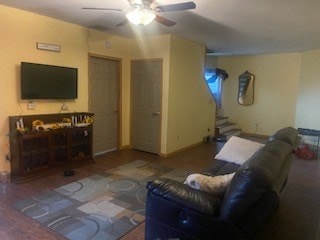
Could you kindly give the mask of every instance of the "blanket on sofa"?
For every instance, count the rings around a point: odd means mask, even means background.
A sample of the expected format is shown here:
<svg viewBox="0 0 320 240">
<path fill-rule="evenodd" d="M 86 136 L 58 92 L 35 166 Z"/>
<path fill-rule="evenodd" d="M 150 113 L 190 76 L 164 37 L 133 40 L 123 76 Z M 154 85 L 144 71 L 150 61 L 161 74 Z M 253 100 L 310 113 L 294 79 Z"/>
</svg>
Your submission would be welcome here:
<svg viewBox="0 0 320 240">
<path fill-rule="evenodd" d="M 209 176 L 197 173 L 188 176 L 185 182 L 187 184 L 192 188 L 198 190 L 206 192 L 215 194 L 220 195 L 224 193 L 231 180 L 235 174 L 236 173 L 232 173 L 223 175 L 213 176 Z"/>
</svg>

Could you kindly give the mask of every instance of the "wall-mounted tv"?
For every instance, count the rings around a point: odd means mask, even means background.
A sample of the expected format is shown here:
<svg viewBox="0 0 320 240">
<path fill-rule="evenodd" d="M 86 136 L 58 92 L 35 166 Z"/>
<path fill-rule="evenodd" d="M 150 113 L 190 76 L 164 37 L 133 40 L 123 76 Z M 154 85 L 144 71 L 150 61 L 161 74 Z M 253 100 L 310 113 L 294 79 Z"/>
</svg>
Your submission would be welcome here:
<svg viewBox="0 0 320 240">
<path fill-rule="evenodd" d="M 49 65 L 35 63 L 21 62 L 21 99 L 77 99 L 78 68 L 65 67 Z"/>
</svg>

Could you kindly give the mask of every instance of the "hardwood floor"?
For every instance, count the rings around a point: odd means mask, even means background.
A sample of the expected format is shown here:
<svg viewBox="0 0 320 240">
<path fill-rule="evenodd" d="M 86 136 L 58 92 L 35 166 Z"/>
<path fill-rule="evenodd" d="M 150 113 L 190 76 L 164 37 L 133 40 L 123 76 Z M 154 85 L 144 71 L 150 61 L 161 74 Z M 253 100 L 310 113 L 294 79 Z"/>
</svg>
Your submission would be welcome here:
<svg viewBox="0 0 320 240">
<path fill-rule="evenodd" d="M 7 183 L 8 184 L 0 183 L 0 240 L 22 240 L 26 239 L 31 240 L 51 240 L 56 239 L 61 240 L 65 238 L 42 226 L 35 221 L 19 213 L 11 207 L 17 201 L 50 190 L 60 186 L 92 175 L 101 173 L 109 169 L 138 159 L 160 163 L 167 166 L 185 170 L 192 172 L 199 172 L 210 166 L 214 156 L 222 145 L 221 143 L 211 142 L 168 158 L 163 158 L 156 155 L 134 150 L 124 150 L 111 152 L 96 158 L 96 163 L 82 168 L 76 169 L 76 174 L 71 177 L 63 177 L 61 173 L 24 183 L 19 184 Z M 263 240 L 273 239 L 272 240 L 319 240 L 320 200 L 320 165 L 319 160 L 313 160 L 309 161 L 305 160 L 295 159 L 289 175 L 288 183 L 281 195 L 281 201 L 279 209 L 269 223 L 260 234 Z M 144 239 L 144 223 L 120 239 L 123 240 L 140 240 Z"/>
</svg>

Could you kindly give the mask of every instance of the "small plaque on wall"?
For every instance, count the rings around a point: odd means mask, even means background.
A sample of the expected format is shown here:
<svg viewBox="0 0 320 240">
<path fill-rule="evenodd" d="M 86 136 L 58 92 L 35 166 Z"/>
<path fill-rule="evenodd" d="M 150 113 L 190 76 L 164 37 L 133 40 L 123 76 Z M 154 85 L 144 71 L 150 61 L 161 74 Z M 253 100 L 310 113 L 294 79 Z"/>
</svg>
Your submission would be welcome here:
<svg viewBox="0 0 320 240">
<path fill-rule="evenodd" d="M 56 52 L 61 52 L 61 47 L 60 45 L 45 43 L 39 43 L 38 41 L 37 45 L 37 49 L 42 50 L 44 50 Z"/>
</svg>

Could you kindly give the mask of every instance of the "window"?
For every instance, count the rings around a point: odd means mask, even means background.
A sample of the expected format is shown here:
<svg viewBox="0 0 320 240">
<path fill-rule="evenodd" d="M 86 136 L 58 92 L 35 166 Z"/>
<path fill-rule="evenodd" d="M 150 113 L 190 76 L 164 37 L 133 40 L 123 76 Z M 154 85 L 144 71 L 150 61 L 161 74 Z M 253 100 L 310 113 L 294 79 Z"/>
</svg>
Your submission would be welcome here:
<svg viewBox="0 0 320 240">
<path fill-rule="evenodd" d="M 205 79 L 211 93 L 215 101 L 218 108 L 222 107 L 221 106 L 221 100 L 222 86 L 222 82 L 228 75 L 225 71 L 218 69 L 206 69 L 205 72 Z"/>
</svg>

